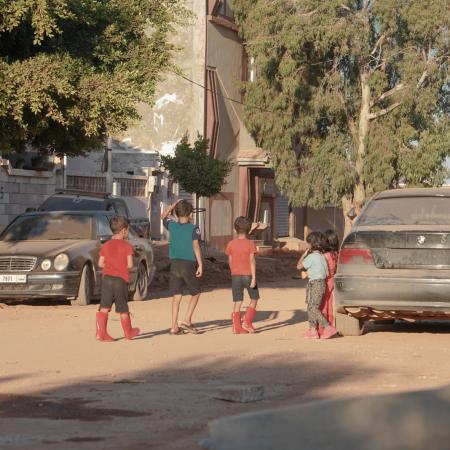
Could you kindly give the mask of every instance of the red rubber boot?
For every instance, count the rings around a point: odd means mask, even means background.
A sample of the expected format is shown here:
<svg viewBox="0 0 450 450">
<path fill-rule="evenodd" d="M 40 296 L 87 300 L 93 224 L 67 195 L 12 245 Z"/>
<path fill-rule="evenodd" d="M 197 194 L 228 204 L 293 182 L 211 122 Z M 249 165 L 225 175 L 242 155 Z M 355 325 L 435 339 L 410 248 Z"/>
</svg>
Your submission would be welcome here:
<svg viewBox="0 0 450 450">
<path fill-rule="evenodd" d="M 121 323 L 124 333 L 126 339 L 131 340 L 140 334 L 140 329 L 138 328 L 132 328 L 131 320 L 130 315 L 129 313 L 125 314 L 120 314 Z"/>
<path fill-rule="evenodd" d="M 242 328 L 241 321 L 241 313 L 239 312 L 233 312 L 232 315 L 232 323 L 233 325 L 232 330 L 234 334 L 246 334 L 249 332 Z"/>
<path fill-rule="evenodd" d="M 115 340 L 115 339 L 110 336 L 107 331 L 107 329 L 108 313 L 104 312 L 97 312 L 96 315 L 96 339 L 100 341 L 109 342 L 111 342 Z"/>
<path fill-rule="evenodd" d="M 251 307 L 248 307 L 242 323 L 242 327 L 248 332 L 251 333 L 255 333 L 256 331 L 252 324 L 255 316 L 256 314 L 256 309 Z"/>
</svg>

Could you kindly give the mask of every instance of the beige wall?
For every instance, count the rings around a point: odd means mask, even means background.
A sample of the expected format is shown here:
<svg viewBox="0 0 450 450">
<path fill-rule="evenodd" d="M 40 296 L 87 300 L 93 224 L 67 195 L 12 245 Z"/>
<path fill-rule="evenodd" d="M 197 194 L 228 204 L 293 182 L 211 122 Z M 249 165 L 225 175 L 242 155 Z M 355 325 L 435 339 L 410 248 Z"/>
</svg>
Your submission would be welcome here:
<svg viewBox="0 0 450 450">
<path fill-rule="evenodd" d="M 118 138 L 124 146 L 155 150 L 165 153 L 172 151 L 177 143 L 186 132 L 194 139 L 198 132 L 203 133 L 204 113 L 204 89 L 171 73 L 167 73 L 158 88 L 154 105 L 140 104 L 138 109 L 142 119 L 139 123 L 132 127 L 122 136 Z M 176 63 L 186 77 L 202 85 L 204 84 L 205 40 L 205 2 L 198 0 L 186 0 L 186 6 L 196 15 L 191 24 L 178 30 L 174 35 L 173 42 L 180 49 L 177 55 Z"/>
</svg>

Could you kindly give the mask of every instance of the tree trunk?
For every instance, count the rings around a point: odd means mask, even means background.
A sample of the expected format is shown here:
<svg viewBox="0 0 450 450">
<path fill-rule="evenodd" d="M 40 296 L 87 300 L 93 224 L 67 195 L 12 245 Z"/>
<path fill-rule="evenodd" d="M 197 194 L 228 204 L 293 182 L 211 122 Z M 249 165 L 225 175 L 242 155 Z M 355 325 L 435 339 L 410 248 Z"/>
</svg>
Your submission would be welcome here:
<svg viewBox="0 0 450 450">
<path fill-rule="evenodd" d="M 347 195 L 342 198 L 342 206 L 344 217 L 344 236 L 348 234 L 356 217 L 352 219 L 348 217 L 349 212 L 353 209 L 356 216 L 359 215 L 365 203 L 366 197 L 366 189 L 363 177 L 364 173 L 364 159 L 366 152 L 367 139 L 369 128 L 371 95 L 369 83 L 369 74 L 366 72 L 362 72 L 360 77 L 361 89 L 361 104 L 357 130 L 353 127 L 353 133 L 356 149 L 356 158 L 355 162 L 356 180 L 353 189 L 352 195 Z"/>
<path fill-rule="evenodd" d="M 347 196 L 343 196 L 342 199 L 342 207 L 344 218 L 344 237 L 348 235 L 353 224 L 353 220 L 351 220 L 348 216 L 348 214 L 354 206 L 353 205 L 353 200 L 352 198 Z"/>
<path fill-rule="evenodd" d="M 198 194 L 194 194 L 195 196 L 195 224 L 200 227 L 200 213 L 199 209 L 200 205 L 200 197 Z"/>
<path fill-rule="evenodd" d="M 359 214 L 365 202 L 366 195 L 363 177 L 364 167 L 364 159 L 366 151 L 366 147 L 370 116 L 370 106 L 371 96 L 369 82 L 369 76 L 365 71 L 361 75 L 361 104 L 358 127 L 357 146 L 357 150 L 355 167 L 356 171 L 356 182 L 354 186 L 353 197 L 353 206 L 357 214 Z"/>
</svg>

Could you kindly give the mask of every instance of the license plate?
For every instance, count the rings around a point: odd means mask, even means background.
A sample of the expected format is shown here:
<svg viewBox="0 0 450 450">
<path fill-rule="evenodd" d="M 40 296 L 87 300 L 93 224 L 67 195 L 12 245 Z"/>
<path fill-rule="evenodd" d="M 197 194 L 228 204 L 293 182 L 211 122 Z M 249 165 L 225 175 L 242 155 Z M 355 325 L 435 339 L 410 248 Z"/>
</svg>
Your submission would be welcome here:
<svg viewBox="0 0 450 450">
<path fill-rule="evenodd" d="M 27 281 L 27 275 L 21 274 L 14 275 L 4 274 L 0 274 L 0 283 L 5 283 L 9 284 L 18 283 L 26 283 Z"/>
</svg>

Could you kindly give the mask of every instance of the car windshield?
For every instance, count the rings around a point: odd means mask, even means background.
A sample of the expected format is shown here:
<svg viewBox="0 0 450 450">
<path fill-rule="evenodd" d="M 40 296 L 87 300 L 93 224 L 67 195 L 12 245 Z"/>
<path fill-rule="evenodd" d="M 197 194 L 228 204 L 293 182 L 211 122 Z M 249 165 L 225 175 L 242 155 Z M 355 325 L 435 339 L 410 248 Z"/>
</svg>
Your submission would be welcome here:
<svg viewBox="0 0 450 450">
<path fill-rule="evenodd" d="M 102 207 L 104 202 L 102 199 L 91 199 L 75 196 L 77 197 L 54 196 L 56 197 L 49 197 L 41 206 L 38 210 L 45 211 L 93 211 L 102 210 L 105 208 Z"/>
<path fill-rule="evenodd" d="M 57 240 L 68 239 L 72 240 L 81 239 L 91 239 L 93 217 L 85 215 L 66 215 L 50 215 L 22 216 L 17 218 L 2 234 L 1 240 L 6 241 L 41 240 Z"/>
<path fill-rule="evenodd" d="M 450 225 L 450 197 L 445 197 L 423 196 L 421 197 L 407 197 L 385 198 L 376 199 L 369 203 L 367 207 L 357 221 L 357 225 Z"/>
</svg>

